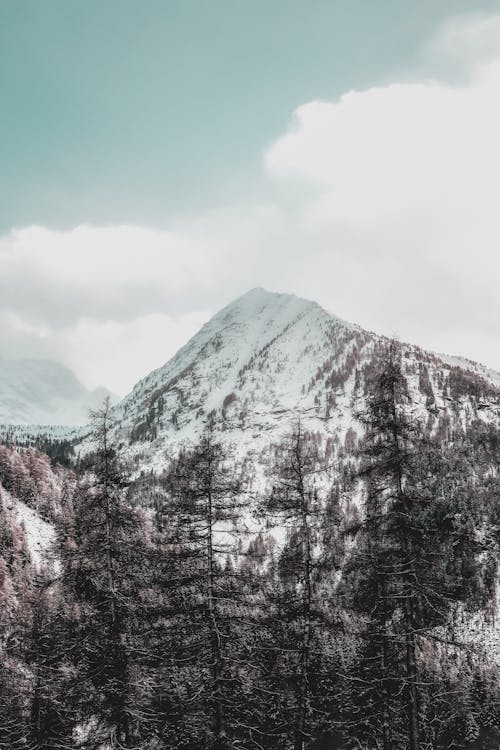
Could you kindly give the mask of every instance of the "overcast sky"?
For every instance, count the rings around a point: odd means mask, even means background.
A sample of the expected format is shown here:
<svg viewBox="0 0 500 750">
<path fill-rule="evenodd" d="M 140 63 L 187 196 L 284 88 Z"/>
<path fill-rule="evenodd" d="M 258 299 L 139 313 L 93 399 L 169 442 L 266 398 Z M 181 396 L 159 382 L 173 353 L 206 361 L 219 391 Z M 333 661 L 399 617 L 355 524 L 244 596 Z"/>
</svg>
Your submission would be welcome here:
<svg viewBox="0 0 500 750">
<path fill-rule="evenodd" d="M 437 351 L 467 355 L 500 371 L 500 23 L 497 0 L 377 0 L 140 0 L 45 0 L 3 0 L 0 11 L 0 354 L 12 357 L 52 357 L 72 367 L 87 386 L 105 385 L 123 395 L 137 379 L 166 361 L 217 309 L 255 285 L 315 299 L 336 315 Z"/>
</svg>

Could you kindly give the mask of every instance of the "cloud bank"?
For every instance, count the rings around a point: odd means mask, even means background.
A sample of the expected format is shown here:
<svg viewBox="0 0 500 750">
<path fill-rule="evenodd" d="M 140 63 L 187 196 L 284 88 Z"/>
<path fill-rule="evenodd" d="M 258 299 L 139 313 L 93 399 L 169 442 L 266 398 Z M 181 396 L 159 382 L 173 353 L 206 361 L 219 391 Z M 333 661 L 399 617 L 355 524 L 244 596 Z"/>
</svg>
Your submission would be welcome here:
<svg viewBox="0 0 500 750">
<path fill-rule="evenodd" d="M 0 238 L 0 344 L 7 355 L 51 355 L 72 366 L 88 386 L 102 383 L 122 393 L 140 376 L 162 363 L 219 307 L 255 284 L 314 298 L 334 313 L 378 331 L 394 334 L 427 347 L 470 356 L 500 370 L 500 296 L 498 292 L 500 264 L 500 15 L 451 18 L 423 50 L 422 72 L 365 90 L 347 92 L 336 101 L 311 101 L 297 108 L 286 131 L 267 148 L 262 160 L 270 194 L 264 205 L 242 205 L 179 221 L 169 232 L 133 227 L 79 227 L 65 233 L 34 227 L 14 231 Z"/>
</svg>

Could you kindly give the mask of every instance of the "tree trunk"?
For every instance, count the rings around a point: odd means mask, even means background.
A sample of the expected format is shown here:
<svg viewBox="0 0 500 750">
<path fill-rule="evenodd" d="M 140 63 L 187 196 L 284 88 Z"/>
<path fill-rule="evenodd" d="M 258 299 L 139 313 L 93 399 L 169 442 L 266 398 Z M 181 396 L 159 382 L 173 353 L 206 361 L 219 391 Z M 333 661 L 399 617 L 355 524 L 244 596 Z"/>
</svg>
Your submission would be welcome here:
<svg viewBox="0 0 500 750">
<path fill-rule="evenodd" d="M 208 523 L 207 540 L 207 595 L 209 619 L 211 631 L 213 662 L 213 690 L 215 705 L 215 735 L 214 746 L 215 750 L 223 750 L 227 744 L 227 737 L 223 696 L 223 665 L 221 637 L 218 625 L 214 593 L 214 579 L 213 518 L 212 494 L 209 489 L 208 498 L 207 519 Z"/>
<path fill-rule="evenodd" d="M 391 718 L 388 689 L 388 673 L 389 651 L 388 647 L 389 639 L 387 631 L 387 622 L 388 618 L 387 607 L 387 594 L 385 580 L 382 584 L 383 617 L 381 663 L 382 685 L 383 715 L 383 750 L 392 750 Z"/>
<path fill-rule="evenodd" d="M 419 746 L 418 698 L 417 687 L 416 650 L 412 606 L 411 600 L 408 595 L 405 599 L 406 661 L 407 683 L 408 709 L 409 750 L 418 750 Z"/>
<path fill-rule="evenodd" d="M 412 579 L 415 573 L 412 569 L 411 550 L 407 532 L 403 527 L 402 531 L 403 565 L 404 565 L 402 579 L 404 602 L 405 643 L 406 649 L 406 689 L 408 709 L 408 730 L 409 750 L 418 750 L 419 746 L 418 690 L 417 683 L 416 650 L 412 594 Z M 397 396 L 394 380 L 392 386 L 392 402 L 393 436 L 395 455 L 395 465 L 398 500 L 408 516 L 411 516 L 411 501 L 405 494 L 403 484 L 403 453 L 397 428 L 398 423 L 397 406 Z"/>
<path fill-rule="evenodd" d="M 406 534 L 403 539 L 404 561 L 404 568 L 402 577 L 404 602 L 404 622 L 406 658 L 405 662 L 406 672 L 406 692 L 407 698 L 409 750 L 419 750 L 418 686 L 417 679 L 416 646 L 412 581 L 415 576 L 412 560 L 411 548 Z"/>
<path fill-rule="evenodd" d="M 106 559 L 108 583 L 110 600 L 110 612 L 111 624 L 114 629 L 116 619 L 114 573 L 112 564 L 111 549 L 111 514 L 109 490 L 109 483 L 108 426 L 107 424 L 108 414 L 107 407 L 103 417 L 102 433 L 103 437 L 104 469 L 104 475 L 103 479 L 105 499 L 106 547 Z"/>
<path fill-rule="evenodd" d="M 304 546 L 303 595 L 303 630 L 301 656 L 301 667 L 299 697 L 299 714 L 295 742 L 295 750 L 304 750 L 305 744 L 309 696 L 309 670 L 311 627 L 312 586 L 311 575 L 312 561 L 311 554 L 310 525 L 309 512 L 310 508 L 309 497 L 305 490 L 302 466 L 301 436 L 299 431 L 297 438 L 296 452 L 297 468 L 302 509 L 302 534 Z"/>
</svg>

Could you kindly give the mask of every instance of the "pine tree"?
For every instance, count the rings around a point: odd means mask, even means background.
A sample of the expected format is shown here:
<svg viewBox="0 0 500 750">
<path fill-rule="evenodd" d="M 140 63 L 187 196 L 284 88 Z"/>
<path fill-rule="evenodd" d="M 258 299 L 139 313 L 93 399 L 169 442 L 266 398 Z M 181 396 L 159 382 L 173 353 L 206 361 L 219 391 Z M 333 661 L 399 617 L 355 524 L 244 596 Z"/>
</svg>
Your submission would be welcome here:
<svg viewBox="0 0 500 750">
<path fill-rule="evenodd" d="M 234 566 L 225 562 L 238 551 L 235 540 L 242 511 L 241 502 L 242 484 L 222 445 L 215 438 L 209 427 L 194 448 L 180 455 L 164 480 L 168 493 L 167 505 L 161 509 L 163 534 L 160 562 L 164 572 L 164 605 L 155 627 L 163 647 L 159 665 L 159 680 L 164 684 L 154 709 L 164 720 L 163 740 L 166 747 L 208 747 L 220 750 L 241 739 L 249 732 L 241 724 L 244 670 L 241 666 L 245 659 L 246 625 L 242 618 L 246 612 L 246 586 Z"/>
<path fill-rule="evenodd" d="M 26 662 L 32 676 L 29 700 L 29 714 L 27 734 L 33 748 L 37 750 L 52 750 L 57 747 L 71 746 L 79 715 L 68 696 L 72 688 L 73 677 L 71 663 L 68 657 L 68 649 L 72 647 L 68 629 L 69 622 L 56 580 L 52 581 L 38 576 L 37 584 L 32 596 L 32 617 L 31 628 L 26 638 Z"/>
<path fill-rule="evenodd" d="M 134 733 L 132 707 L 134 703 L 132 649 L 137 626 L 141 592 L 144 586 L 145 561 L 147 554 L 142 517 L 125 503 L 126 477 L 112 439 L 112 427 L 109 399 L 102 408 L 93 414 L 95 451 L 87 460 L 88 470 L 78 483 L 73 502 L 73 511 L 62 534 L 63 582 L 67 596 L 74 605 L 74 651 L 78 686 L 74 694 L 79 696 L 82 723 L 91 743 L 93 735 L 107 737 L 111 745 L 130 746 Z"/>
<path fill-rule="evenodd" d="M 319 707 L 322 699 L 313 689 L 322 684 L 324 665 L 318 657 L 318 646 L 326 628 L 326 607 L 320 602 L 319 587 L 325 559 L 322 534 L 326 519 L 325 504 L 318 491 L 319 461 L 315 444 L 307 440 L 299 420 L 279 448 L 279 455 L 272 475 L 273 490 L 261 507 L 269 525 L 274 525 L 286 534 L 285 543 L 278 561 L 275 578 L 269 585 L 269 603 L 272 607 L 269 614 L 268 628 L 271 633 L 271 646 L 276 652 L 274 668 L 277 672 L 275 689 L 284 693 L 278 704 L 282 717 L 280 721 L 283 740 L 291 731 L 294 750 L 301 750 L 309 745 L 322 721 Z M 292 701 L 288 701 L 287 692 L 291 691 Z"/>
<path fill-rule="evenodd" d="M 446 457 L 440 445 L 431 439 L 412 416 L 412 405 L 403 373 L 400 348 L 392 342 L 367 399 L 367 410 L 359 417 L 366 430 L 361 450 L 362 470 L 366 485 L 366 510 L 357 547 L 350 564 L 351 573 L 363 567 L 365 597 L 359 589 L 352 599 L 356 607 L 368 619 L 366 633 L 375 650 L 363 668 L 369 682 L 377 692 L 381 708 L 377 732 L 382 738 L 384 750 L 391 750 L 407 742 L 409 750 L 419 750 L 423 730 L 420 715 L 422 683 L 419 676 L 419 654 L 425 639 L 434 639 L 437 627 L 445 627 L 451 620 L 458 601 L 463 600 L 470 594 L 461 583 L 461 572 L 466 565 L 473 579 L 477 548 L 456 517 L 456 500 L 463 478 L 459 476 L 450 479 L 446 472 Z M 377 659 L 382 668 L 379 677 L 365 666 L 374 664 Z M 396 719 L 402 712 L 407 726 L 400 726 Z"/>
</svg>

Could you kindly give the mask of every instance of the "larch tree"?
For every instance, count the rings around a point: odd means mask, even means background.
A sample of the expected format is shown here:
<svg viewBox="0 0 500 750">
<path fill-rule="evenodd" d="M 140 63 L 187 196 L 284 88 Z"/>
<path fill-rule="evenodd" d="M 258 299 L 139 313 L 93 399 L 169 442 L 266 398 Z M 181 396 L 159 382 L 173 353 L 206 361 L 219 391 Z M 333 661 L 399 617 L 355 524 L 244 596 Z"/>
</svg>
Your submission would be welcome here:
<svg viewBox="0 0 500 750">
<path fill-rule="evenodd" d="M 134 636 L 137 631 L 138 612 L 144 580 L 146 549 L 142 517 L 125 502 L 126 476 L 112 438 L 112 424 L 109 398 L 100 410 L 92 414 L 95 449 L 86 459 L 87 470 L 77 486 L 73 502 L 73 511 L 61 533 L 61 541 L 63 572 L 62 579 L 69 601 L 73 602 L 75 615 L 73 626 L 75 665 L 79 689 L 75 691 L 81 703 L 83 730 L 87 731 L 90 745 L 93 735 L 106 737 L 111 746 L 129 746 L 134 737 L 133 688 L 132 665 Z"/>
<path fill-rule="evenodd" d="M 315 737 L 315 728 L 318 723 L 318 696 L 314 694 L 313 684 L 317 681 L 320 670 L 317 660 L 318 631 L 324 627 L 324 613 L 318 597 L 320 573 L 323 565 L 322 533 L 325 522 L 325 503 L 320 497 L 317 480 L 320 470 L 316 446 L 309 442 L 299 419 L 280 447 L 272 475 L 272 491 L 260 508 L 271 527 L 276 527 L 284 542 L 276 568 L 275 582 L 271 582 L 269 626 L 274 633 L 274 650 L 283 656 L 276 661 L 276 667 L 281 673 L 278 679 L 278 686 L 293 695 L 291 705 L 285 696 L 280 730 L 284 738 L 291 732 L 294 750 L 303 750 Z"/>
<path fill-rule="evenodd" d="M 375 708 L 372 725 L 375 729 L 374 747 L 378 746 L 377 733 L 385 750 L 403 747 L 419 750 L 426 730 L 421 721 L 422 697 L 426 686 L 419 673 L 419 660 L 423 644 L 438 637 L 435 629 L 445 627 L 450 621 L 459 601 L 469 596 L 460 584 L 460 572 L 465 565 L 474 571 L 474 562 L 479 551 L 467 524 L 463 524 L 457 500 L 463 488 L 463 477 L 450 478 L 446 471 L 446 456 L 439 443 L 432 439 L 412 415 L 413 406 L 403 372 L 401 348 L 393 341 L 388 347 L 368 394 L 366 410 L 359 416 L 366 433 L 360 449 L 361 473 L 366 485 L 365 518 L 359 529 L 357 546 L 345 571 L 347 577 L 354 575 L 353 600 L 358 611 L 367 618 L 366 636 L 371 644 L 362 671 L 372 697 L 369 705 Z"/>
<path fill-rule="evenodd" d="M 209 427 L 191 450 L 180 455 L 164 479 L 168 497 L 162 512 L 162 548 L 160 564 L 164 571 L 164 603 L 155 631 L 163 631 L 165 647 L 158 661 L 164 687 L 159 693 L 156 710 L 165 716 L 164 745 L 170 748 L 180 741 L 187 747 L 207 747 L 222 750 L 241 740 L 246 731 L 237 717 L 241 705 L 243 672 L 237 662 L 244 659 L 245 593 L 240 574 L 231 563 L 231 557 L 237 553 L 236 537 L 242 513 L 242 482 L 228 454 Z"/>
</svg>

